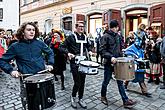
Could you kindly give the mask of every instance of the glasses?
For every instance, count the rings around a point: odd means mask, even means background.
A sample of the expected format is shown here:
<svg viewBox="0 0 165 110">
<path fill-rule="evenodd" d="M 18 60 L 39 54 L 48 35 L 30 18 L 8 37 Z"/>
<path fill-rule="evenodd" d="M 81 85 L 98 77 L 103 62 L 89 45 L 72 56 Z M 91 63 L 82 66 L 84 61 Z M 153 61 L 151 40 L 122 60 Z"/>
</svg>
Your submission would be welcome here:
<svg viewBox="0 0 165 110">
<path fill-rule="evenodd" d="M 85 26 L 77 26 L 83 28 Z"/>
</svg>

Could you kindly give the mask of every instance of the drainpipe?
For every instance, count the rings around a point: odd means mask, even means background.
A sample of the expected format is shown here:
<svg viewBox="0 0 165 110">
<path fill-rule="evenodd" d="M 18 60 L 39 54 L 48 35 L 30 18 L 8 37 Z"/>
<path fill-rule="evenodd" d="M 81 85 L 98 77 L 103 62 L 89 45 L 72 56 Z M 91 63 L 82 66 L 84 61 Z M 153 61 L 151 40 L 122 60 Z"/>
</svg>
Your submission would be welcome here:
<svg viewBox="0 0 165 110">
<path fill-rule="evenodd" d="M 19 1 L 19 27 L 20 25 L 20 7 L 21 5 L 20 0 Z"/>
</svg>

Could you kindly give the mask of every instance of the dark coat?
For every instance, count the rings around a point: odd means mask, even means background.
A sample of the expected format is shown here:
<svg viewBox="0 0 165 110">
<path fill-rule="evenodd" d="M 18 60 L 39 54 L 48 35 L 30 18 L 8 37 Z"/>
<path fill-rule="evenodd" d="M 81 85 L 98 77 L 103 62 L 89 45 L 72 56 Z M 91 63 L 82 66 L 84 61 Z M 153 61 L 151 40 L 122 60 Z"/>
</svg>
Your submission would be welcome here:
<svg viewBox="0 0 165 110">
<path fill-rule="evenodd" d="M 62 48 L 63 50 L 66 54 L 71 53 L 75 55 L 80 55 L 80 47 L 81 47 L 80 43 L 76 43 L 76 40 L 74 35 L 73 34 L 68 37 L 66 39 L 63 44 Z M 92 50 L 92 46 L 90 42 L 89 43 L 89 39 L 87 39 L 87 43 L 84 43 L 83 46 L 83 50 L 84 48 L 83 52 L 86 52 L 86 50 L 91 51 Z M 81 39 L 82 38 L 83 40 L 84 36 L 85 35 L 80 36 L 80 35 L 77 34 L 79 33 L 74 33 L 77 35 L 78 39 L 80 38 Z"/>
<path fill-rule="evenodd" d="M 102 36 L 100 46 L 100 51 L 102 56 L 105 60 L 104 64 L 105 63 L 109 63 L 111 62 L 111 58 L 114 57 L 116 58 L 122 56 L 121 45 L 120 35 L 118 33 L 114 33 L 114 32 L 110 30 L 111 31 L 108 31 Z"/>
<path fill-rule="evenodd" d="M 18 42 L 11 44 L 11 46 L 10 46 L 5 54 L 4 53 L 1 59 L 0 57 L 0 68 L 5 71 L 5 72 L 10 74 L 13 70 L 12 66 L 8 63 L 13 59 L 15 59 L 18 67 L 18 71 L 22 73 L 23 74 L 34 74 L 40 71 L 45 69 L 45 60 L 43 54 L 43 53 L 47 53 L 45 54 L 48 55 L 48 63 L 49 65 L 53 65 L 54 63 L 54 55 L 51 49 L 43 42 L 39 40 L 34 39 L 32 40 L 22 40 Z"/>
<path fill-rule="evenodd" d="M 66 70 L 66 66 L 67 56 L 64 52 L 62 52 L 60 48 L 54 48 L 54 46 L 52 43 L 51 47 L 54 53 L 54 58 L 55 62 L 53 66 L 54 66 L 54 68 L 52 72 L 52 73 L 57 75 L 61 75 L 63 72 L 64 71 Z"/>
</svg>

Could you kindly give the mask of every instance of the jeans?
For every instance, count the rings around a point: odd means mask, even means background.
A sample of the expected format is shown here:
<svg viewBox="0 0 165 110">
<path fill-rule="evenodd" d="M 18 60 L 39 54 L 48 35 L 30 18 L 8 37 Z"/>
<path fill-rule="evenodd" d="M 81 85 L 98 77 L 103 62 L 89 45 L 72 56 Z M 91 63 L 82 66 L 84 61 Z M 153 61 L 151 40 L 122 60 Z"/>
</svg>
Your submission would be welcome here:
<svg viewBox="0 0 165 110">
<path fill-rule="evenodd" d="M 105 64 L 104 67 L 104 79 L 102 85 L 101 91 L 101 95 L 102 97 L 106 97 L 107 87 L 110 81 L 110 79 L 112 79 L 113 66 Z M 121 95 L 123 102 L 126 102 L 128 99 L 127 94 L 126 96 L 125 89 L 123 83 L 123 81 L 119 80 L 117 80 L 117 83 L 120 95 Z"/>
<path fill-rule="evenodd" d="M 86 75 L 81 73 L 78 71 L 78 67 L 74 60 L 71 60 L 70 63 L 71 70 L 74 82 L 74 85 L 72 91 L 72 97 L 76 97 L 77 91 L 78 93 L 79 100 L 80 99 L 84 98 L 83 97 L 84 92 L 85 82 Z"/>
</svg>

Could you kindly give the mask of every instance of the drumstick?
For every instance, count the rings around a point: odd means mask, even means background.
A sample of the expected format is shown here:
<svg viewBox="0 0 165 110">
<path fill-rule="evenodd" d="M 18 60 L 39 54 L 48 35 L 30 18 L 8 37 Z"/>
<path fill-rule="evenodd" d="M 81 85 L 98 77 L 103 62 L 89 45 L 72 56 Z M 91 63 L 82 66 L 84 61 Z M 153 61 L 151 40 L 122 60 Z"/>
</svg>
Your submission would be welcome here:
<svg viewBox="0 0 165 110">
<path fill-rule="evenodd" d="M 37 72 L 39 74 L 50 71 L 47 69 Z"/>
</svg>

